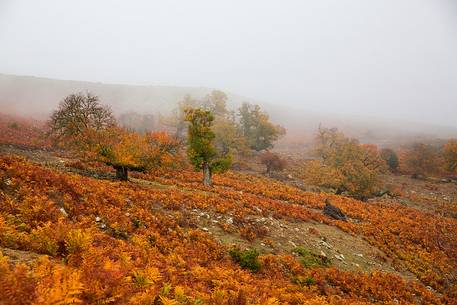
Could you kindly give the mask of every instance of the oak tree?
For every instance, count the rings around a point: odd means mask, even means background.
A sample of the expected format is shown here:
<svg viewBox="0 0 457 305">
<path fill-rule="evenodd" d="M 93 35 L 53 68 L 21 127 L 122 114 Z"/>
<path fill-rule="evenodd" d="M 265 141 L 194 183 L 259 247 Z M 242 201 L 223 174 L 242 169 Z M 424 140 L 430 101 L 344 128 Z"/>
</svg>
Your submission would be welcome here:
<svg viewBox="0 0 457 305">
<path fill-rule="evenodd" d="M 446 166 L 448 171 L 452 172 L 456 172 L 457 170 L 457 140 L 455 139 L 451 139 L 444 145 L 443 150 L 443 154 Z"/>
<path fill-rule="evenodd" d="M 252 105 L 244 102 L 238 111 L 240 119 L 241 128 L 244 136 L 250 148 L 256 151 L 260 151 L 272 148 L 275 141 L 277 141 L 281 136 L 285 134 L 285 129 L 279 125 L 275 125 L 270 122 L 268 114 L 262 112 L 259 105 Z"/>
<path fill-rule="evenodd" d="M 413 178 L 417 178 L 422 176 L 426 176 L 436 172 L 437 168 L 437 149 L 430 144 L 418 143 L 413 143 L 407 150 L 404 160 L 404 164 L 407 171 L 411 174 Z"/>
<path fill-rule="evenodd" d="M 114 126 L 116 121 L 110 109 L 106 106 L 101 105 L 98 97 L 89 93 L 76 93 L 68 96 L 60 103 L 57 110 L 52 113 L 49 123 L 50 129 L 50 133 L 59 141 L 65 141 L 65 138 L 75 137 L 81 134 L 87 129 L 102 130 Z"/>
<path fill-rule="evenodd" d="M 364 199 L 378 192 L 381 186 L 380 174 L 384 172 L 384 162 L 380 157 L 377 147 L 373 145 L 361 145 L 357 140 L 348 138 L 341 132 L 334 128 L 331 129 L 319 127 L 316 137 L 315 151 L 320 159 L 309 163 L 307 182 L 318 185 L 335 188 L 338 194 L 345 192 L 354 197 Z"/>
<path fill-rule="evenodd" d="M 381 150 L 380 154 L 381 158 L 385 161 L 390 171 L 394 173 L 398 171 L 399 163 L 398 157 L 396 152 L 392 149 L 388 148 L 385 148 Z"/>
<path fill-rule="evenodd" d="M 206 186 L 212 186 L 212 173 L 227 170 L 231 164 L 231 155 L 219 155 L 214 143 L 215 135 L 211 128 L 214 120 L 214 116 L 210 111 L 199 108 L 186 109 L 186 119 L 189 123 L 188 130 L 188 150 L 187 152 L 190 160 L 195 169 L 203 171 L 203 184 Z"/>
</svg>

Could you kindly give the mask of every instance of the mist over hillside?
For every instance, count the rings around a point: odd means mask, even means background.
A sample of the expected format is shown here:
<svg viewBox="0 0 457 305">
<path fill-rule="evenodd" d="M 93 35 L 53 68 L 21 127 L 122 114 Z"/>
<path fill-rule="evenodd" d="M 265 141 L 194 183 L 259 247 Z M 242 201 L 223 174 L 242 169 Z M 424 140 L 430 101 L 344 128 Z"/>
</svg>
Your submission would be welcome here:
<svg viewBox="0 0 457 305">
<path fill-rule="evenodd" d="M 21 76 L 0 74 L 0 104 L 2 113 L 33 117 L 39 119 L 46 119 L 52 111 L 64 97 L 71 93 L 88 91 L 99 96 L 102 102 L 109 105 L 117 116 L 126 112 L 134 112 L 152 114 L 168 114 L 186 94 L 198 99 L 209 93 L 214 89 L 202 87 L 156 86 L 112 84 L 67 80 L 61 80 L 29 76 Z M 451 138 L 457 134 L 457 128 L 390 119 L 368 117 L 331 113 L 321 113 L 304 108 L 297 108 L 264 102 L 227 92 L 230 108 L 235 109 L 243 102 L 257 103 L 269 114 L 273 121 L 287 128 L 288 134 L 283 142 L 288 143 L 292 142 L 305 143 L 311 141 L 314 132 L 319 125 L 339 128 L 351 136 L 359 138 L 362 142 L 379 144 L 385 146 L 417 140 L 433 141 L 439 138 Z"/>
</svg>

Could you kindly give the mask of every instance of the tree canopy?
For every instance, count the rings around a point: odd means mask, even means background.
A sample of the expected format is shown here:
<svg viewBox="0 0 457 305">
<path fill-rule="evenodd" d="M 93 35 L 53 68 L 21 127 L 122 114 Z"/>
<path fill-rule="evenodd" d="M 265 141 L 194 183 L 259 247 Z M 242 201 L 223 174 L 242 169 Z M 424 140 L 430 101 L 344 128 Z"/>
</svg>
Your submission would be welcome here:
<svg viewBox="0 0 457 305">
<path fill-rule="evenodd" d="M 379 191 L 381 186 L 380 174 L 385 171 L 385 163 L 381 158 L 378 150 L 375 145 L 361 145 L 357 140 L 348 138 L 341 132 L 334 128 L 330 129 L 320 127 L 316 136 L 315 152 L 320 159 L 309 163 L 309 172 L 308 181 L 314 184 L 335 188 L 337 193 L 341 193 L 346 192 L 352 196 L 363 199 L 368 197 Z"/>
<path fill-rule="evenodd" d="M 457 172 L 457 140 L 455 139 L 451 139 L 444 145 L 443 149 L 443 153 L 447 170 L 451 172 Z"/>
<path fill-rule="evenodd" d="M 80 93 L 76 93 L 68 96 L 60 103 L 57 110 L 52 113 L 49 123 L 52 135 L 61 140 L 67 137 L 73 137 L 83 133 L 85 130 L 89 129 L 100 130 L 114 126 L 116 121 L 109 107 L 101 105 L 97 96 L 89 93 L 84 94 Z"/>
<path fill-rule="evenodd" d="M 212 173 L 214 172 L 227 170 L 231 163 L 231 155 L 220 155 L 214 145 L 215 134 L 211 129 L 214 119 L 214 115 L 208 110 L 198 108 L 186 110 L 186 120 L 190 123 L 188 127 L 188 150 L 187 152 L 190 160 L 195 169 L 199 170 L 203 170 L 203 184 L 210 187 L 212 183 L 211 178 Z"/>
<path fill-rule="evenodd" d="M 261 111 L 260 105 L 252 105 L 244 102 L 239 109 L 240 123 L 243 134 L 250 148 L 256 151 L 259 151 L 269 149 L 273 147 L 275 141 L 279 139 L 279 137 L 285 134 L 285 129 L 281 126 L 272 124 L 269 120 L 269 115 Z"/>
</svg>

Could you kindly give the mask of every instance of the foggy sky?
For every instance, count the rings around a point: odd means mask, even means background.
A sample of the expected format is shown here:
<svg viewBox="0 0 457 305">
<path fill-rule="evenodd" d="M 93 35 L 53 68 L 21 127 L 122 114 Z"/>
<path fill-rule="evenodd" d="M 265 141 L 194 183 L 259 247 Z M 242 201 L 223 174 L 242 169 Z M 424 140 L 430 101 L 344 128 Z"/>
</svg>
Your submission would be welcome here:
<svg viewBox="0 0 457 305">
<path fill-rule="evenodd" d="M 0 73 L 111 83 L 196 86 L 216 88 L 270 103 L 316 111 L 396 118 L 457 127 L 457 0 L 362 0 L 270 1 L 264 0 L 224 1 L 207 0 L 177 1 L 86 1 L 42 0 L 38 1 L 0 0 Z"/>
</svg>

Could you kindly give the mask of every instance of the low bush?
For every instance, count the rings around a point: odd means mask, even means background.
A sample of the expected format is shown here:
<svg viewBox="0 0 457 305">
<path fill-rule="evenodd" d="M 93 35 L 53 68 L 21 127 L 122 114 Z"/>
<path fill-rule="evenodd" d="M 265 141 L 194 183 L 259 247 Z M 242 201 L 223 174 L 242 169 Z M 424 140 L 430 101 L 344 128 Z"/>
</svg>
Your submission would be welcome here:
<svg viewBox="0 0 457 305">
<path fill-rule="evenodd" d="M 232 248 L 229 252 L 230 255 L 233 261 L 237 263 L 244 269 L 248 269 L 252 271 L 253 272 L 258 272 L 260 269 L 261 265 L 259 260 L 258 259 L 259 254 L 257 250 L 255 249 L 249 249 L 243 250 L 243 251 L 237 248 Z"/>
</svg>

